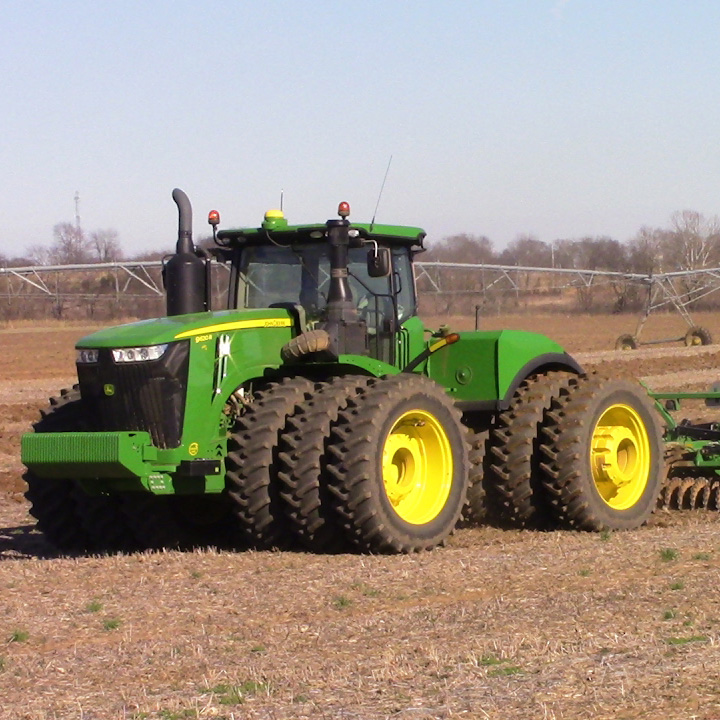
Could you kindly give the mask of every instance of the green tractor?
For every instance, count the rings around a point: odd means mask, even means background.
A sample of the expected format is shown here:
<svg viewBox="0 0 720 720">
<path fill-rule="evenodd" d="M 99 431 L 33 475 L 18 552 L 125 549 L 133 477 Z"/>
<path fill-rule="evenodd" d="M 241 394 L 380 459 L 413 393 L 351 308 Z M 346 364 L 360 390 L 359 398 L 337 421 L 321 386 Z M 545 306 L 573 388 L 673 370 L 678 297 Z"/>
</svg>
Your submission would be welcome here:
<svg viewBox="0 0 720 720">
<path fill-rule="evenodd" d="M 660 491 L 662 456 L 661 432 L 651 403 L 639 385 L 589 376 L 560 346 L 542 335 L 518 331 L 458 332 L 427 330 L 418 316 L 412 260 L 424 247 L 421 228 L 350 223 L 348 203 L 340 203 L 338 217 L 321 224 L 291 226 L 279 211 L 268 211 L 260 228 L 217 230 L 218 213 L 209 214 L 216 246 L 210 252 L 193 246 L 190 201 L 182 191 L 174 190 L 180 223 L 176 252 L 163 266 L 168 316 L 101 330 L 76 343 L 78 385 L 53 399 L 21 446 L 31 511 L 48 540 L 63 552 L 105 551 L 218 543 L 268 548 L 298 544 L 315 551 L 413 552 L 442 545 L 461 519 L 481 519 L 517 527 L 626 528 L 642 525 L 654 508 Z M 211 268 L 228 268 L 227 309 L 212 310 Z"/>
</svg>

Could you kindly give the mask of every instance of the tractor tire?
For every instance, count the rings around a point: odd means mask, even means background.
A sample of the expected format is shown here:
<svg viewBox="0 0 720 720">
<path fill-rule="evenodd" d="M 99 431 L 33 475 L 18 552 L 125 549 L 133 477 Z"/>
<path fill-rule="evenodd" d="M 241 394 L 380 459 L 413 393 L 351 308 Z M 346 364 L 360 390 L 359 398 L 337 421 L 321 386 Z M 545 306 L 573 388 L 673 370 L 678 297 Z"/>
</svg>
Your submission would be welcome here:
<svg viewBox="0 0 720 720">
<path fill-rule="evenodd" d="M 54 479 L 37 477 L 30 469 L 22 475 L 27 485 L 25 496 L 30 503 L 30 512 L 37 521 L 37 526 L 51 545 L 62 553 L 79 553 L 99 550 L 102 546 L 101 539 L 88 533 L 83 523 L 83 506 L 78 504 L 80 490 L 73 479 Z M 50 397 L 48 409 L 41 410 L 41 419 L 33 425 L 34 432 L 63 432 L 82 431 L 86 426 L 78 386 L 71 389 L 62 389 L 59 397 Z M 118 519 L 113 516 L 113 523 Z"/>
<path fill-rule="evenodd" d="M 267 549 L 284 546 L 291 536 L 279 491 L 279 482 L 276 475 L 278 466 L 278 443 L 284 432 L 287 421 L 299 405 L 312 396 L 314 384 L 301 376 L 272 383 L 253 393 L 253 400 L 235 422 L 228 439 L 228 452 L 226 460 L 226 485 L 227 495 L 231 502 L 233 513 L 239 523 L 239 529 L 244 539 L 257 549 Z"/>
<path fill-rule="evenodd" d="M 236 519 L 232 512 L 232 507 L 227 492 L 217 494 L 193 495 L 174 495 L 171 500 L 172 511 L 177 525 L 181 528 L 184 540 L 192 547 L 205 548 L 211 547 L 233 549 L 245 545 L 240 533 Z"/>
<path fill-rule="evenodd" d="M 638 342 L 636 337 L 630 334 L 623 334 L 616 339 L 615 348 L 617 350 L 624 351 L 635 350 L 638 346 Z"/>
<path fill-rule="evenodd" d="M 691 347 L 689 346 L 709 345 L 713 343 L 712 336 L 708 330 L 699 326 L 694 326 L 689 328 L 684 338 L 684 342 L 686 346 Z"/>
<path fill-rule="evenodd" d="M 468 526 L 479 525 L 487 520 L 487 503 L 485 487 L 486 465 L 487 453 L 486 449 L 489 437 L 489 431 L 485 430 L 477 432 L 471 430 L 469 438 L 470 447 L 469 452 L 469 481 L 466 502 L 461 515 L 463 527 Z"/>
<path fill-rule="evenodd" d="M 531 376 L 522 382 L 512 398 L 508 409 L 498 415 L 497 420 L 490 432 L 486 465 L 485 489 L 487 494 L 488 511 L 492 521 L 502 526 L 539 529 L 548 527 L 552 517 L 550 513 L 542 480 L 542 472 L 540 466 L 540 431 L 553 401 L 575 376 L 565 372 L 549 372 Z"/>
<path fill-rule="evenodd" d="M 335 506 L 347 535 L 359 549 L 370 552 L 403 553 L 427 550 L 444 543 L 458 522 L 467 497 L 469 466 L 466 432 L 458 412 L 442 387 L 425 377 L 411 374 L 400 374 L 371 380 L 366 388 L 348 401 L 332 428 L 328 450 L 328 468 Z"/>
<path fill-rule="evenodd" d="M 235 547 L 239 545 L 237 534 L 232 534 L 236 523 L 230 521 L 229 503 L 223 495 L 156 495 L 146 492 L 133 492 L 122 495 L 122 509 L 137 546 L 147 550 L 185 550 L 212 547 Z"/>
<path fill-rule="evenodd" d="M 331 424 L 337 420 L 340 411 L 347 408 L 348 398 L 353 397 L 367 385 L 369 378 L 362 376 L 338 377 L 326 383 L 318 383 L 311 398 L 297 407 L 295 414 L 289 417 L 285 433 L 280 437 L 278 474 L 287 517 L 291 529 L 303 545 L 314 552 L 342 552 L 348 549 L 348 541 L 336 519 L 328 488 L 327 465 L 327 451 Z"/>
<path fill-rule="evenodd" d="M 99 553 L 107 554 L 131 552 L 137 550 L 140 546 L 129 529 L 123 517 L 121 499 L 116 495 L 88 495 L 79 486 L 75 491 L 74 497 L 77 511 L 81 525 L 91 542 L 91 549 Z"/>
<path fill-rule="evenodd" d="M 596 376 L 581 376 L 567 391 L 553 401 L 543 433 L 541 448 L 545 461 L 542 465 L 545 485 L 553 512 L 560 523 L 569 528 L 593 531 L 633 529 L 645 523 L 655 508 L 660 494 L 664 467 L 662 432 L 656 411 L 643 389 L 630 381 L 606 379 Z"/>
<path fill-rule="evenodd" d="M 79 522 L 76 514 L 77 508 L 74 495 L 76 488 L 71 480 L 50 479 L 37 477 L 29 469 L 23 476 L 28 488 L 24 495 L 31 505 L 30 513 L 37 521 L 37 527 L 43 534 L 48 543 L 61 553 L 80 554 L 92 549 L 92 542 Z"/>
<path fill-rule="evenodd" d="M 180 525 L 177 521 L 172 503 L 175 497 L 168 495 L 157 496 L 148 492 L 133 492 L 122 495 L 122 509 L 128 526 L 135 540 L 141 548 L 148 550 L 163 550 L 184 549 L 192 545 L 188 541 Z"/>
</svg>

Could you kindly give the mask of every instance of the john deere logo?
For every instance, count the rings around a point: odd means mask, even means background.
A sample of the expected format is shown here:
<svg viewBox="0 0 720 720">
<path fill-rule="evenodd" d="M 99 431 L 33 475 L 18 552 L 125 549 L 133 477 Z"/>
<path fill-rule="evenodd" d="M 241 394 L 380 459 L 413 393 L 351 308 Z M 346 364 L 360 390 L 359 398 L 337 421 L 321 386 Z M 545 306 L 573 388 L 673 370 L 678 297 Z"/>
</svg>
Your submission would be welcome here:
<svg viewBox="0 0 720 720">
<path fill-rule="evenodd" d="M 197 442 L 193 442 L 188 446 L 188 451 L 191 456 L 195 456 L 197 455 L 199 450 L 199 446 Z"/>
<path fill-rule="evenodd" d="M 114 385 L 110 384 L 105 384 L 103 389 L 106 396 L 113 396 L 115 392 L 115 388 Z"/>
</svg>

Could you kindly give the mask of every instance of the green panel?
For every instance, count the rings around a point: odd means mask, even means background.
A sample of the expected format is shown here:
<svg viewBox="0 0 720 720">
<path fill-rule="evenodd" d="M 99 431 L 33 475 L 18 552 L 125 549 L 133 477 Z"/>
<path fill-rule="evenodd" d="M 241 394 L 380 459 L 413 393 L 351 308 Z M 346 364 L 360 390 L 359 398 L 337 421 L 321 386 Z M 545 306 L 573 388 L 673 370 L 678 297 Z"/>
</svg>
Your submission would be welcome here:
<svg viewBox="0 0 720 720">
<path fill-rule="evenodd" d="M 178 451 L 182 460 L 203 459 L 223 459 L 226 452 L 226 438 L 224 409 L 227 400 L 236 389 L 249 381 L 267 377 L 281 365 L 280 348 L 292 338 L 295 329 L 289 327 L 263 327 L 223 331 L 204 332 L 191 338 L 187 398 L 182 443 Z M 246 313 L 233 313 L 242 316 Z"/>
<path fill-rule="evenodd" d="M 80 478 L 100 477 L 113 478 L 126 478 L 146 476 L 153 472 L 152 462 L 157 456 L 157 450 L 152 445 L 148 432 L 105 432 L 91 433 L 69 432 L 65 433 L 27 433 L 22 438 L 22 462 L 38 476 L 61 478 L 67 477 Z"/>
<path fill-rule="evenodd" d="M 412 360 L 425 350 L 427 344 L 425 340 L 426 336 L 424 324 L 419 317 L 413 316 L 404 322 L 402 326 L 401 331 L 398 335 L 398 367 L 401 369 L 407 365 Z"/>
<path fill-rule="evenodd" d="M 428 364 L 428 375 L 445 387 L 450 395 L 457 401 L 493 401 L 504 397 L 513 381 L 526 365 L 540 356 L 551 354 L 555 355 L 564 353 L 563 347 L 542 335 L 520 331 L 503 330 L 499 331 L 459 333 L 460 341 L 447 345 L 431 355 Z"/>
<path fill-rule="evenodd" d="M 428 361 L 427 370 L 429 376 L 444 387 L 454 400 L 492 401 L 497 399 L 497 381 L 496 356 L 499 332 L 460 333 L 461 339 L 456 343 L 443 347 L 431 355 Z M 433 338 L 430 343 L 437 342 L 437 338 Z"/>
<path fill-rule="evenodd" d="M 410 244 L 420 244 L 425 235 L 425 231 L 420 227 L 394 225 L 359 223 L 352 222 L 351 228 L 359 231 L 363 237 L 389 242 L 395 241 Z M 314 240 L 313 236 L 319 232 L 324 234 L 327 230 L 326 224 L 300 225 L 289 225 L 286 221 L 281 222 L 274 221 L 273 239 L 277 242 L 284 244 L 306 240 Z M 218 232 L 218 239 L 231 239 L 242 242 L 267 242 L 267 235 L 265 231 L 269 226 L 265 221 L 262 228 L 247 228 L 225 229 Z"/>
<path fill-rule="evenodd" d="M 513 381 L 524 366 L 540 356 L 554 354 L 563 354 L 564 350 L 560 345 L 543 335 L 534 333 L 510 330 L 503 330 L 500 334 L 498 344 L 498 383 L 499 397 L 504 397 Z"/>
</svg>

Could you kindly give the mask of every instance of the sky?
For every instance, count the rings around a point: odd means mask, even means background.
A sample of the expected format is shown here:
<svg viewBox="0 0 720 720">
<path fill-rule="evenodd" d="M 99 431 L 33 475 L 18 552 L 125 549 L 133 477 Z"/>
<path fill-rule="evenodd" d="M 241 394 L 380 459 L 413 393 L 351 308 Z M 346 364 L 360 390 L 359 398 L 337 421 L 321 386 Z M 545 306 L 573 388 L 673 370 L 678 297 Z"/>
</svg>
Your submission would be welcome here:
<svg viewBox="0 0 720 720">
<path fill-rule="evenodd" d="M 643 226 L 667 227 L 673 211 L 692 209 L 710 218 L 720 213 L 720 41 L 720 3 L 715 0 L 362 0 L 261 0 L 114 0 L 2 0 L 0 7 L 0 254 L 19 256 L 32 245 L 50 245 L 55 223 L 75 221 L 76 191 L 83 230 L 115 229 L 127 255 L 173 247 L 177 234 L 177 211 L 170 194 L 175 186 L 184 189 L 193 204 L 195 238 L 208 235 L 207 211 L 219 209 L 222 227 L 255 226 L 283 194 L 285 214 L 291 223 L 321 222 L 335 215 L 339 200 L 349 201 L 355 221 L 371 220 L 388 162 L 392 160 L 376 218 L 380 222 L 422 226 L 434 240 L 460 233 L 487 235 L 498 249 L 528 233 L 544 241 L 604 235 L 627 241 Z"/>
</svg>

